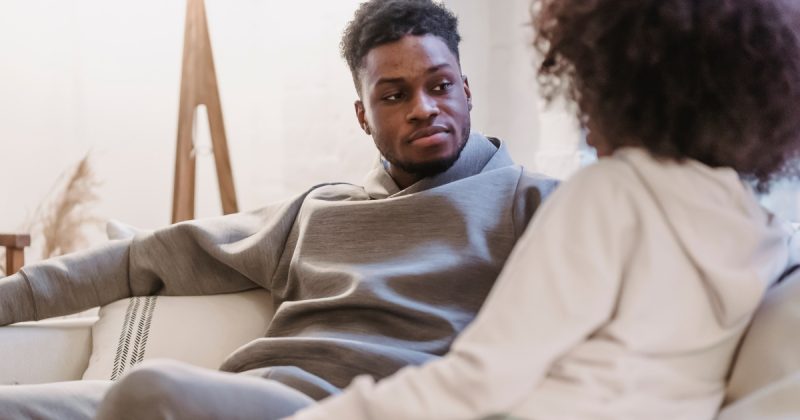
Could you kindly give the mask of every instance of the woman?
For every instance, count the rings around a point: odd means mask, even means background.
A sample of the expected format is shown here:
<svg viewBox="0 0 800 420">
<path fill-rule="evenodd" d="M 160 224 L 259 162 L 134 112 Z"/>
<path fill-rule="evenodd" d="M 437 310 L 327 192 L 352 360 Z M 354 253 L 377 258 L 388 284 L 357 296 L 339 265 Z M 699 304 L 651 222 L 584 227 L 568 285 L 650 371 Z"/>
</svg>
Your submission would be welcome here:
<svg viewBox="0 0 800 420">
<path fill-rule="evenodd" d="M 561 186 L 537 213 L 476 320 L 455 343 L 447 357 L 422 367 L 410 367 L 377 384 L 364 377 L 356 379 L 346 392 L 292 417 L 298 419 L 470 419 L 502 414 L 528 419 L 712 419 L 721 403 L 732 354 L 763 293 L 785 268 L 787 255 L 785 235 L 773 217 L 759 206 L 749 185 L 763 191 L 786 171 L 800 147 L 800 34 L 800 19 L 790 0 L 543 0 L 534 7 L 535 45 L 545 57 L 540 70 L 544 91 L 550 99 L 562 93 L 575 104 L 578 118 L 592 131 L 588 139 L 602 158 Z"/>
</svg>

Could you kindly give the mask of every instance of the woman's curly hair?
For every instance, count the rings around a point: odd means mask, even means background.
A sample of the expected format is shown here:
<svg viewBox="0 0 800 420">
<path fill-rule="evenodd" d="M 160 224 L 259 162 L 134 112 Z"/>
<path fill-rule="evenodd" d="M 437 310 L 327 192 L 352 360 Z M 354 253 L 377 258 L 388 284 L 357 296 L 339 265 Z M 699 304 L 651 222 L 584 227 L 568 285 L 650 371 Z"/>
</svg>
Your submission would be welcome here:
<svg viewBox="0 0 800 420">
<path fill-rule="evenodd" d="M 761 191 L 766 190 L 773 179 L 791 172 L 800 147 L 800 12 L 794 0 L 537 0 L 532 9 L 536 36 L 534 45 L 543 56 L 539 76 L 544 95 L 550 99 L 563 94 L 576 104 L 579 118 L 584 125 L 591 118 L 611 148 L 632 145 L 644 147 L 657 157 L 681 160 L 688 157 L 714 167 L 728 166 L 755 182 Z"/>
</svg>

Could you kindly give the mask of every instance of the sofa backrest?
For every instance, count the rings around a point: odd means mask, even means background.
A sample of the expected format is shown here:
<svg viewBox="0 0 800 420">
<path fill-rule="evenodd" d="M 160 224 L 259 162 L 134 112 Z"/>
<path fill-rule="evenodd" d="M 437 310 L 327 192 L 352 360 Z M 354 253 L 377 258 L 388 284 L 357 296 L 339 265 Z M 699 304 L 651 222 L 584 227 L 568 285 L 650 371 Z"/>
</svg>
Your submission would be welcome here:
<svg viewBox="0 0 800 420">
<path fill-rule="evenodd" d="M 727 392 L 725 404 L 727 405 L 739 400 L 771 384 L 781 382 L 784 378 L 795 376 L 800 380 L 800 339 L 800 269 L 794 269 L 785 276 L 783 280 L 768 291 L 761 305 L 755 314 L 751 324 L 743 339 L 737 356 L 734 362 Z"/>
</svg>

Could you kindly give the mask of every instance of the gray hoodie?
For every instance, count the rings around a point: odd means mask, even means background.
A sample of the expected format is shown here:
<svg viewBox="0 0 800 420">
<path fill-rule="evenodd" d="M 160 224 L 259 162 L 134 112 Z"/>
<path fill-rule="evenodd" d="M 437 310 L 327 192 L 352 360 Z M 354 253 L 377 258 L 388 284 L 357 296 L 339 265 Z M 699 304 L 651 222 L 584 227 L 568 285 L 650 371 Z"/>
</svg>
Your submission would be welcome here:
<svg viewBox="0 0 800 420">
<path fill-rule="evenodd" d="M 21 272 L 0 281 L 0 325 L 76 312 L 134 295 L 203 295 L 235 292 L 260 287 L 270 290 L 279 306 L 265 337 L 254 341 L 232 354 L 220 369 L 235 372 L 271 367 L 270 375 L 318 399 L 348 384 L 357 373 L 382 378 L 406 365 L 424 363 L 446 353 L 456 335 L 473 319 L 512 249 L 541 200 L 555 185 L 554 181 L 527 173 L 513 163 L 501 143 L 473 134 L 454 167 L 400 191 L 380 164 L 372 171 L 365 185 L 331 184 L 318 186 L 292 199 L 256 211 L 178 224 L 125 241 L 113 242 L 101 248 L 26 266 Z"/>
</svg>

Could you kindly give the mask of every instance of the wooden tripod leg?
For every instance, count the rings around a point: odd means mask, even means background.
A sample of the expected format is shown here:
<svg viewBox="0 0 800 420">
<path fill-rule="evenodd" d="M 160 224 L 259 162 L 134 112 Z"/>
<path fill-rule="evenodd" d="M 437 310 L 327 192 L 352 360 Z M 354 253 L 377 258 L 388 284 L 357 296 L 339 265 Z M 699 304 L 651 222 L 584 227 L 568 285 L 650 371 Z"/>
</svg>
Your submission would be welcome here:
<svg viewBox="0 0 800 420">
<path fill-rule="evenodd" d="M 194 106 L 186 101 L 182 94 L 179 114 L 178 133 L 176 156 L 172 216 L 172 223 L 194 219 L 195 201 L 196 167 L 193 149 L 193 134 Z"/>
<path fill-rule="evenodd" d="M 216 170 L 223 213 L 228 214 L 238 212 L 238 207 L 231 166 L 220 103 L 218 94 L 214 94 L 207 106 L 210 130 L 215 160 Z"/>
<path fill-rule="evenodd" d="M 205 105 L 207 109 L 223 211 L 224 215 L 238 211 L 238 207 L 223 120 L 220 98 L 203 0 L 188 0 L 186 21 L 178 130 L 178 141 L 176 159 L 172 219 L 173 223 L 194 218 L 195 205 L 196 165 L 193 149 L 193 130 L 196 110 L 199 105 Z"/>
</svg>

